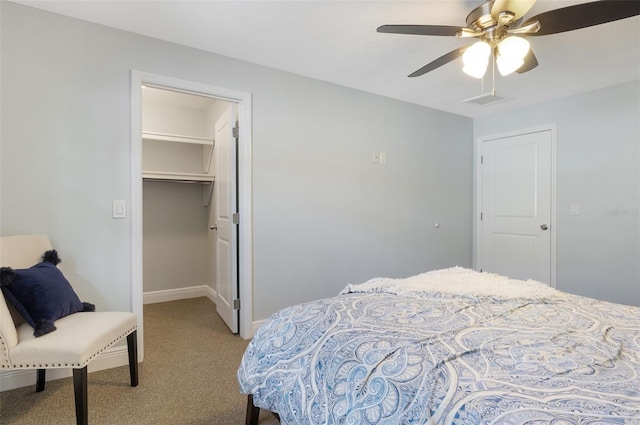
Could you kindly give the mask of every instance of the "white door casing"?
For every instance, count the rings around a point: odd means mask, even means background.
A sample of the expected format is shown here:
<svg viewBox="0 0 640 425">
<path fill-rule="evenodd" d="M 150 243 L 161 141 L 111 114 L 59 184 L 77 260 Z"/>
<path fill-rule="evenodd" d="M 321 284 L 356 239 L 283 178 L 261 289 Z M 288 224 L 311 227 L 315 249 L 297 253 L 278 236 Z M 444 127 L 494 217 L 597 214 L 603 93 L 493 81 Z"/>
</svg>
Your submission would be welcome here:
<svg viewBox="0 0 640 425">
<path fill-rule="evenodd" d="M 216 123 L 215 131 L 214 157 L 216 173 L 216 179 L 214 187 L 214 212 L 217 229 L 215 235 L 216 245 L 216 310 L 233 333 L 238 333 L 238 316 L 237 311 L 234 307 L 234 300 L 238 299 L 237 288 L 237 257 L 235 253 L 237 246 L 237 226 L 234 222 L 233 215 L 237 212 L 236 199 L 236 143 L 233 131 L 235 120 L 235 104 L 227 109 Z"/>
<path fill-rule="evenodd" d="M 143 295 L 142 226 L 142 180 L 141 99 L 142 85 L 151 85 L 157 87 L 184 91 L 190 93 L 214 97 L 237 104 L 239 121 L 245 124 L 238 138 L 237 175 L 238 179 L 238 209 L 242 219 L 239 225 L 238 269 L 239 291 L 239 298 L 243 300 L 240 312 L 239 334 L 243 339 L 250 339 L 253 335 L 253 303 L 252 294 L 253 290 L 252 191 L 252 177 L 251 120 L 252 101 L 250 93 L 175 78 L 136 70 L 131 70 L 131 126 L 130 130 L 131 150 L 131 196 L 130 200 L 131 258 L 131 309 L 138 317 L 138 352 L 140 362 L 144 359 Z"/>
<path fill-rule="evenodd" d="M 479 159 L 476 206 L 478 219 L 476 231 L 476 269 L 500 274 L 519 279 L 533 279 L 555 286 L 555 127 L 546 127 L 480 139 L 476 149 Z"/>
</svg>

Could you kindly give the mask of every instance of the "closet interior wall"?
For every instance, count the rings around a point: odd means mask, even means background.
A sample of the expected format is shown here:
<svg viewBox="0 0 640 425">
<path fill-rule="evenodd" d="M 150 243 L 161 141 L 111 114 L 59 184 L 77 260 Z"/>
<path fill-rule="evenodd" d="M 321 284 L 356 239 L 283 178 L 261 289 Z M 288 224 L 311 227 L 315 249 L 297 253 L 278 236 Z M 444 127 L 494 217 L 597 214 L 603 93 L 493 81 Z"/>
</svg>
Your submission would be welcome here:
<svg viewBox="0 0 640 425">
<path fill-rule="evenodd" d="M 215 176 L 213 159 L 208 174 L 202 168 L 212 147 L 196 143 L 179 143 L 163 140 L 152 140 L 143 136 L 149 133 L 213 140 L 216 121 L 228 103 L 217 99 L 151 88 L 144 88 L 142 98 L 143 161 L 143 293 L 169 291 L 178 293 L 183 289 L 207 286 L 210 293 L 215 291 L 215 254 L 214 231 L 209 229 L 213 223 L 213 199 L 211 195 L 212 183 L 204 182 L 191 174 L 202 174 L 202 180 Z M 162 176 L 162 178 L 150 178 L 149 170 L 188 175 L 189 177 Z"/>
</svg>

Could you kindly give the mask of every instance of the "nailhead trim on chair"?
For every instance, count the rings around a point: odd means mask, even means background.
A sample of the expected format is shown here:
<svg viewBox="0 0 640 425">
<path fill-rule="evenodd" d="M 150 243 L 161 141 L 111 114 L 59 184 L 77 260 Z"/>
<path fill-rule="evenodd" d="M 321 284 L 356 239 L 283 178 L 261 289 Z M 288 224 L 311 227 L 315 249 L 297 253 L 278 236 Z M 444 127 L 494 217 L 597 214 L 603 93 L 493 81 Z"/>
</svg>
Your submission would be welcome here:
<svg viewBox="0 0 640 425">
<path fill-rule="evenodd" d="M 2 358 L 3 356 L 3 361 L 2 368 L 6 368 L 10 367 L 10 364 L 8 356 L 8 349 L 4 340 L 1 336 L 0 338 L 0 342 L 2 351 L 4 352 Z"/>
<path fill-rule="evenodd" d="M 8 368 L 13 369 L 20 368 L 31 369 L 38 368 L 36 369 L 57 368 L 67 367 L 78 368 L 83 367 L 100 354 L 107 349 L 123 338 L 130 334 L 137 329 L 137 326 L 134 326 L 111 342 L 99 350 L 88 358 L 84 363 L 80 364 L 70 364 L 66 363 L 62 364 L 50 364 L 28 365 L 30 364 L 22 365 L 2 365 L 1 368 Z M 6 346 L 1 338 L 0 338 L 3 348 L 6 352 Z"/>
</svg>

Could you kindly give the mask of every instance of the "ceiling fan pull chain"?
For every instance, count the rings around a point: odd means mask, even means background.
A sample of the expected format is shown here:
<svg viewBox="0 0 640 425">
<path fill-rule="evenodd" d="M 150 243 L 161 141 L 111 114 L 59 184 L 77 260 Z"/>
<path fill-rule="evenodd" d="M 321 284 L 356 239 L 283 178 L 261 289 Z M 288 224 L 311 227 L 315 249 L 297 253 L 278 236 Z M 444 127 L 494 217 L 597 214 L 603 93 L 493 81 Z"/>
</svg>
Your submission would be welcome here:
<svg viewBox="0 0 640 425">
<path fill-rule="evenodd" d="M 496 57 L 494 53 L 492 56 L 492 92 L 491 90 L 492 95 L 495 95 L 495 71 L 496 65 L 495 67 Z"/>
</svg>

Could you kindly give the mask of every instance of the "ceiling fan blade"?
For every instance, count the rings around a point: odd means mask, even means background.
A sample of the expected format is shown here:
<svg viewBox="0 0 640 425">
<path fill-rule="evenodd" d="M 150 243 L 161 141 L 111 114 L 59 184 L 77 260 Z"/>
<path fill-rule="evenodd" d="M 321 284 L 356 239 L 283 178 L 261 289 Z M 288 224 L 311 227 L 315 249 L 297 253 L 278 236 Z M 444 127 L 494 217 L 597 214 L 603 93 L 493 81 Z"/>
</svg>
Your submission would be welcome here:
<svg viewBox="0 0 640 425">
<path fill-rule="evenodd" d="M 523 16 L 529 11 L 536 1 L 537 0 L 495 0 L 491 8 L 491 14 L 494 20 L 494 21 L 498 22 L 500 12 L 510 12 L 514 14 L 514 21 L 520 18 Z"/>
<path fill-rule="evenodd" d="M 542 27 L 538 32 L 527 34 L 530 36 L 539 36 L 560 33 L 602 24 L 634 16 L 640 15 L 640 1 L 634 0 L 602 0 L 598 1 L 570 6 L 545 12 L 528 19 L 523 25 L 526 25 L 538 21 Z"/>
<path fill-rule="evenodd" d="M 417 77 L 423 75 L 440 67 L 460 57 L 464 52 L 470 45 L 465 45 L 446 54 L 433 61 L 409 75 L 408 77 Z"/>
<path fill-rule="evenodd" d="M 382 33 L 408 34 L 417 35 L 444 36 L 456 36 L 457 33 L 462 31 L 463 27 L 451 26 L 429 25 L 383 25 L 377 28 L 377 32 Z"/>
<path fill-rule="evenodd" d="M 524 64 L 514 72 L 521 74 L 531 70 L 539 65 L 536 57 L 532 50 L 530 50 L 527 54 L 524 59 Z"/>
</svg>

